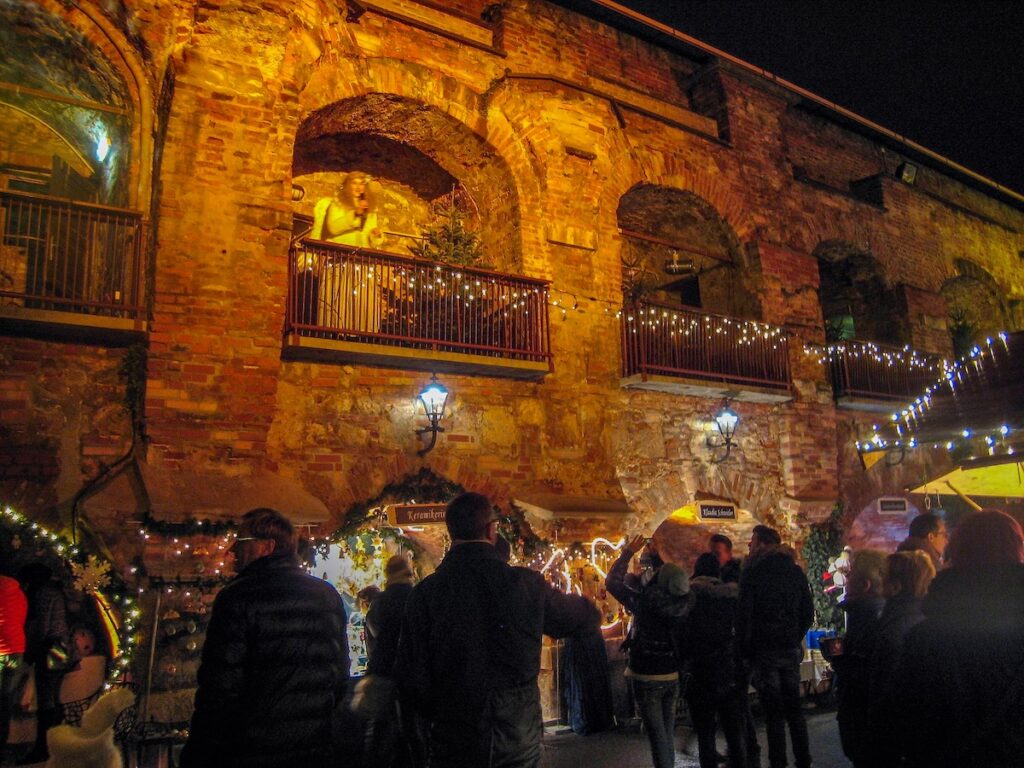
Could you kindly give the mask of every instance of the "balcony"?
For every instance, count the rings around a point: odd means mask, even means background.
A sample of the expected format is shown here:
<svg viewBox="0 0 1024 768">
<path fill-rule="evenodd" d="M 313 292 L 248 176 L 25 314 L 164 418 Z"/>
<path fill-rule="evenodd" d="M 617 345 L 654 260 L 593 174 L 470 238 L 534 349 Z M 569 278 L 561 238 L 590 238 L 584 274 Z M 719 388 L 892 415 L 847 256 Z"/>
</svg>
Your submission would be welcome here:
<svg viewBox="0 0 1024 768">
<path fill-rule="evenodd" d="M 130 210 L 0 189 L 0 331 L 116 343 L 129 341 L 145 331 L 142 256 L 143 226 L 141 214 Z"/>
<path fill-rule="evenodd" d="M 291 248 L 284 349 L 284 358 L 368 364 L 410 369 L 539 380 L 552 370 L 548 322 L 546 281 L 438 263 L 367 249 L 303 239 Z"/>
<path fill-rule="evenodd" d="M 889 412 L 894 403 L 906 402 L 914 399 L 939 377 L 942 369 L 942 359 L 938 356 L 924 354 L 907 347 L 901 347 L 850 340 L 830 343 L 827 348 L 826 355 L 834 396 L 838 405 L 846 409 Z"/>
<path fill-rule="evenodd" d="M 622 317 L 623 386 L 707 397 L 723 397 L 754 402 L 783 402 L 791 399 L 787 336 L 782 329 L 768 324 L 708 313 L 698 309 L 652 302 L 624 306 Z"/>
</svg>

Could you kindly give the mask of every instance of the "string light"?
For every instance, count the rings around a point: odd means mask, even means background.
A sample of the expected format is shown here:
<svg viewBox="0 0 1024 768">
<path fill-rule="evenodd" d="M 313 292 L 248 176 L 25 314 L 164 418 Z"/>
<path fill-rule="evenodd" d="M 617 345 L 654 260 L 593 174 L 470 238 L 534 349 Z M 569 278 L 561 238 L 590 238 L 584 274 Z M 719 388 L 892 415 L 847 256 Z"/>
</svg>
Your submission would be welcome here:
<svg viewBox="0 0 1024 768">
<path fill-rule="evenodd" d="M 138 641 L 135 622 L 141 615 L 136 599 L 129 594 L 127 585 L 120 579 L 109 561 L 96 554 L 84 555 L 80 548 L 62 536 L 30 520 L 23 514 L 6 505 L 2 512 L 4 523 L 15 529 L 18 536 L 27 538 L 52 550 L 57 558 L 73 569 L 78 566 L 95 571 L 98 565 L 108 583 L 101 588 L 97 585 L 94 590 L 100 612 L 106 613 L 109 606 L 116 603 L 122 607 L 120 625 L 115 627 L 120 648 L 120 654 L 110 671 L 107 686 L 116 683 L 130 668 Z"/>
<path fill-rule="evenodd" d="M 912 432 L 917 423 L 934 405 L 934 398 L 948 387 L 950 396 L 957 397 L 958 389 L 968 381 L 983 375 L 983 364 L 986 359 L 997 362 L 996 352 L 999 348 L 1008 353 L 1007 334 L 1001 331 L 995 338 L 986 338 L 983 345 L 976 345 L 965 355 L 953 363 L 942 359 L 940 373 L 924 393 L 905 407 L 891 414 L 889 425 L 898 435 L 903 435 L 904 430 Z M 969 426 L 958 428 L 956 436 L 947 437 L 944 444 L 945 449 L 950 452 L 962 448 L 968 451 L 975 440 L 983 441 L 989 455 L 995 455 L 997 446 L 1006 445 L 1005 439 L 1012 431 L 1010 425 L 1002 424 L 997 429 L 983 430 Z M 872 427 L 874 434 L 869 442 L 856 442 L 857 451 L 866 452 L 888 449 L 889 444 L 881 435 L 882 429 L 876 424 Z M 920 444 L 913 438 L 907 447 L 916 448 Z M 1013 454 L 1013 446 L 1006 446 L 1006 454 Z M 940 443 L 934 441 L 933 448 L 938 448 Z"/>
</svg>

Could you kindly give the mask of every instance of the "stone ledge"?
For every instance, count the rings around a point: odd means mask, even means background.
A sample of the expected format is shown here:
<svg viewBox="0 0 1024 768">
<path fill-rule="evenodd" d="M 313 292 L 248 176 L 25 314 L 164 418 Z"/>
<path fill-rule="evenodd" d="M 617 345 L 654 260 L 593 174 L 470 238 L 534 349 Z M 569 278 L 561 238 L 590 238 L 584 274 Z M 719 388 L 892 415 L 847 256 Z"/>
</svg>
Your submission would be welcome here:
<svg viewBox="0 0 1024 768">
<path fill-rule="evenodd" d="M 285 339 L 282 352 L 282 359 L 344 364 L 353 363 L 404 369 L 529 380 L 539 380 L 553 371 L 549 362 L 515 360 L 489 356 L 389 346 L 352 341 L 310 338 L 290 333 Z"/>
<path fill-rule="evenodd" d="M 761 403 L 778 403 L 789 402 L 794 398 L 788 389 L 777 389 L 749 384 L 709 381 L 691 378 L 649 374 L 645 377 L 637 374 L 620 379 L 620 387 L 627 389 L 640 389 L 713 399 L 728 398 L 735 401 Z"/>
<path fill-rule="evenodd" d="M 114 346 L 126 346 L 145 338 L 148 328 L 147 321 L 80 313 L 26 308 L 12 304 L 2 304 L 0 308 L 0 334 L 11 336 L 26 336 L 48 340 L 80 342 Z"/>
</svg>

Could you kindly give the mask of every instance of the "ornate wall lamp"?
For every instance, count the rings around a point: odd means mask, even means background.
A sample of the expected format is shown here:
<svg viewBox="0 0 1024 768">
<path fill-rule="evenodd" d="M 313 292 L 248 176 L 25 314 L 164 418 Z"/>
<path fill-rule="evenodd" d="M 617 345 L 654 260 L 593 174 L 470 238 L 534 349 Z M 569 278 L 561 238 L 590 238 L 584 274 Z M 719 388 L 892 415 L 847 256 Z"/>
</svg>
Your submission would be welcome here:
<svg viewBox="0 0 1024 768">
<path fill-rule="evenodd" d="M 712 451 L 711 463 L 721 463 L 729 457 L 732 447 L 736 444 L 733 439 L 740 417 L 730 408 L 728 398 L 722 400 L 722 402 L 713 419 L 718 435 L 709 435 L 706 439 L 706 444 Z M 724 452 L 719 458 L 719 452 L 724 448 Z"/>
<path fill-rule="evenodd" d="M 430 433 L 429 443 L 424 448 L 417 452 L 419 456 L 423 456 L 435 447 L 438 432 L 445 431 L 440 422 L 445 415 L 445 408 L 448 396 L 448 390 L 438 382 L 436 374 L 432 374 L 431 382 L 420 392 L 418 399 L 423 405 L 425 413 L 430 422 L 429 426 L 417 429 L 416 434 L 420 436 Z"/>
</svg>

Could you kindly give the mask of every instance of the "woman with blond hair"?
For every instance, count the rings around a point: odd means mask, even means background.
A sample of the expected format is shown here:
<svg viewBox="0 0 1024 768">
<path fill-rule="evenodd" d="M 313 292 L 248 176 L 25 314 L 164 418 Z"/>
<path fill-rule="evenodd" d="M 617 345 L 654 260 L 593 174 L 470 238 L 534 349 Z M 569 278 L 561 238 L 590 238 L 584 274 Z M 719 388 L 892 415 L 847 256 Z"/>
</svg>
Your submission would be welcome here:
<svg viewBox="0 0 1024 768">
<path fill-rule="evenodd" d="M 884 568 L 884 594 L 887 600 L 876 629 L 877 633 L 874 650 L 869 663 L 869 719 L 874 757 L 872 764 L 881 768 L 901 765 L 896 735 L 892 728 L 893 718 L 889 710 L 892 693 L 891 684 L 906 637 L 912 628 L 924 620 L 922 602 L 936 573 L 932 560 L 923 550 L 897 552 L 886 557 Z"/>
<path fill-rule="evenodd" d="M 923 603 L 924 620 L 908 633 L 893 685 L 893 715 L 898 717 L 899 738 L 910 765 L 930 768 L 1019 765 L 1024 749 L 1024 605 L 1024 534 L 1018 521 L 1003 512 L 992 510 L 971 514 L 954 530 L 946 556 L 951 564 L 935 578 Z"/>
</svg>

